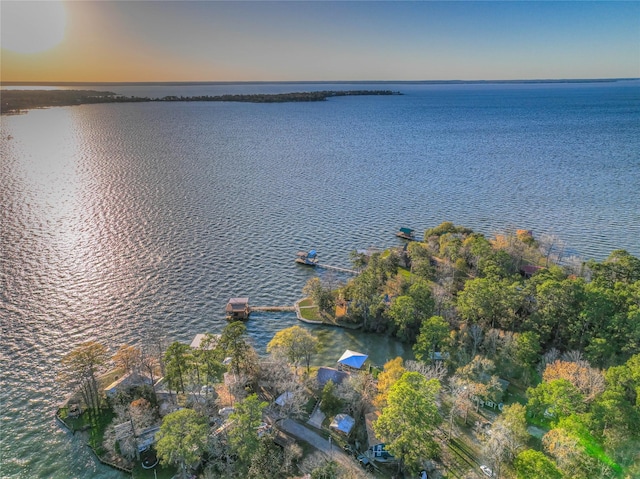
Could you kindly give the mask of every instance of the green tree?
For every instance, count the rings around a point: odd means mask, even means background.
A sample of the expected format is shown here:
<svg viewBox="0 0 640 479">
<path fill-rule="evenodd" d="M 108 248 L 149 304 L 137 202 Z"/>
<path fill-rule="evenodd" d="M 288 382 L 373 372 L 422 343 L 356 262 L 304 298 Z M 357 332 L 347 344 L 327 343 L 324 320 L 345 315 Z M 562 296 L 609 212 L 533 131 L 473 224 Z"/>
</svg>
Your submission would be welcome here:
<svg viewBox="0 0 640 479">
<path fill-rule="evenodd" d="M 258 435 L 258 429 L 262 422 L 262 417 L 263 411 L 269 403 L 260 401 L 256 394 L 252 394 L 236 405 L 235 410 L 229 417 L 231 425 L 228 431 L 228 439 L 231 450 L 238 458 L 239 468 L 243 471 L 247 471 L 251 464 L 252 459 L 258 450 L 260 445 L 260 439 Z"/>
<path fill-rule="evenodd" d="M 231 322 L 225 327 L 217 344 L 218 350 L 222 352 L 222 356 L 226 356 L 231 357 L 231 365 L 234 373 L 238 375 L 243 371 L 249 373 L 255 368 L 255 352 L 245 338 L 246 332 L 246 326 L 240 322 Z"/>
<path fill-rule="evenodd" d="M 311 298 L 321 312 L 330 314 L 335 305 L 335 300 L 331 289 L 323 285 L 319 277 L 314 277 L 309 279 L 303 289 L 303 294 Z"/>
<path fill-rule="evenodd" d="M 102 396 L 99 386 L 97 378 L 98 373 L 104 366 L 109 358 L 108 351 L 104 345 L 94 341 L 89 341 L 81 344 L 65 355 L 61 361 L 61 370 L 58 377 L 61 381 L 65 383 L 71 388 L 79 390 L 85 404 L 90 410 L 90 415 L 100 409 Z"/>
<path fill-rule="evenodd" d="M 562 479 L 563 475 L 558 469 L 553 461 L 547 457 L 543 452 L 528 449 L 519 453 L 514 463 L 517 479 L 532 479 L 536 478 L 553 479 Z"/>
<path fill-rule="evenodd" d="M 170 345 L 166 352 L 164 357 L 166 372 L 166 378 L 170 389 L 184 393 L 187 375 L 193 365 L 191 348 L 186 344 L 176 341 Z"/>
<path fill-rule="evenodd" d="M 522 303 L 522 296 L 520 290 L 520 284 L 507 279 L 497 281 L 493 279 L 483 278 L 477 278 L 466 282 L 463 290 L 458 294 L 457 303 L 457 311 L 463 319 L 471 323 L 477 323 L 483 326 L 493 328 L 497 325 L 506 329 L 513 329 L 516 321 L 516 312 Z"/>
<path fill-rule="evenodd" d="M 448 342 L 451 328 L 448 323 L 440 316 L 433 316 L 422 322 L 416 344 L 412 347 L 417 360 L 428 361 L 432 353 L 445 350 Z"/>
<path fill-rule="evenodd" d="M 191 409 L 181 409 L 165 416 L 158 434 L 159 439 L 156 445 L 156 451 L 162 463 L 176 465 L 182 478 L 187 477 L 188 467 L 198 462 L 206 449 L 208 428 L 205 418 Z"/>
<path fill-rule="evenodd" d="M 421 466 L 423 461 L 436 455 L 439 448 L 433 438 L 433 433 L 436 427 L 440 424 L 441 420 L 436 403 L 436 396 L 441 388 L 438 380 L 434 379 L 428 381 L 420 374 L 416 372 L 406 372 L 391 388 L 388 396 L 387 405 L 373 425 L 374 430 L 377 436 L 385 441 L 388 450 L 397 457 L 411 473 L 417 473 Z"/>
<path fill-rule="evenodd" d="M 277 332 L 267 346 L 267 352 L 278 352 L 286 356 L 292 364 L 296 364 L 303 359 L 308 372 L 309 370 L 311 357 L 318 349 L 318 339 L 302 327 L 296 325 Z"/>
<path fill-rule="evenodd" d="M 408 342 L 412 340 L 415 335 L 415 331 L 418 325 L 418 313 L 415 302 L 411 296 L 406 295 L 395 298 L 388 309 L 387 314 L 395 326 L 397 337 L 402 341 Z"/>
<path fill-rule="evenodd" d="M 334 461 L 328 461 L 323 465 L 315 468 L 311 473 L 311 479 L 338 479 L 339 476 L 338 471 L 338 464 Z"/>
<path fill-rule="evenodd" d="M 332 416 L 340 412 L 342 406 L 342 402 L 340 398 L 337 393 L 337 389 L 335 385 L 332 380 L 329 380 L 322 389 L 320 409 L 328 416 Z"/>
<path fill-rule="evenodd" d="M 572 383 L 565 379 L 555 379 L 555 380 L 540 383 L 537 387 L 527 389 L 527 395 L 529 399 L 527 407 L 530 412 L 537 416 L 543 416 L 546 410 L 560 418 L 568 416 L 575 413 L 584 412 L 585 408 L 584 397 Z"/>
<path fill-rule="evenodd" d="M 606 260 L 600 263 L 593 261 L 589 261 L 587 265 L 592 272 L 592 280 L 596 285 L 612 288 L 618 282 L 630 284 L 640 280 L 640 260 L 629 253 L 625 250 L 614 250 Z"/>
</svg>

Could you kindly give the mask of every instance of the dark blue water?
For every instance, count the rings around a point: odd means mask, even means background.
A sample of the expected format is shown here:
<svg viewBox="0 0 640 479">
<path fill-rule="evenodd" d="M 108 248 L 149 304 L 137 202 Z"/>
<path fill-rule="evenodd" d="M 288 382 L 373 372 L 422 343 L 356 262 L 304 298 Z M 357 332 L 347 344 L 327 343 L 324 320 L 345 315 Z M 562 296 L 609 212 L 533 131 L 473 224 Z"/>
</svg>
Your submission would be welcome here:
<svg viewBox="0 0 640 479">
<path fill-rule="evenodd" d="M 25 115 L 2 116 L 0 191 L 0 383 L 0 476 L 5 477 L 118 477 L 118 473 L 98 465 L 81 443 L 60 430 L 51 417 L 66 392 L 54 382 L 59 359 L 76 344 L 94 338 L 114 349 L 125 341 L 139 344 L 150 331 L 187 342 L 196 332 L 219 332 L 224 326 L 223 307 L 230 296 L 249 296 L 253 305 L 291 305 L 314 272 L 292 263 L 296 250 L 316 248 L 323 262 L 348 268 L 350 251 L 360 247 L 395 245 L 394 233 L 401 225 L 422 230 L 448 220 L 490 234 L 510 227 L 559 236 L 570 253 L 599 260 L 621 247 L 640 257 L 640 82 L 593 84 L 473 85 L 303 85 L 279 84 L 104 87 L 122 94 L 153 96 L 371 88 L 401 90 L 403 96 L 335 98 L 321 103 L 256 104 L 238 103 L 157 103 L 92 105 L 32 111 Z M 326 349 L 315 362 L 330 364 L 347 348 L 369 352 L 378 364 L 407 350 L 395 342 L 370 335 L 315 328 Z M 246 325 L 260 352 L 275 332 L 296 323 L 292 314 L 255 314 Z M 345 277 L 324 271 L 323 278 L 339 283 Z"/>
</svg>

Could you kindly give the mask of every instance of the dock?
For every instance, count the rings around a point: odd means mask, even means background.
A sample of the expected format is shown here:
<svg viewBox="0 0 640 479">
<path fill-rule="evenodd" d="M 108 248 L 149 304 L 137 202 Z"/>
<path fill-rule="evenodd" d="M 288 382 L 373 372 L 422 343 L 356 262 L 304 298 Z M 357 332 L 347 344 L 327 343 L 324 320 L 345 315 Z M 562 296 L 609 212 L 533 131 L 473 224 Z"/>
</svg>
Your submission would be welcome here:
<svg viewBox="0 0 640 479">
<path fill-rule="evenodd" d="M 251 306 L 250 309 L 251 312 L 295 312 L 296 310 L 295 306 Z"/>
<path fill-rule="evenodd" d="M 344 268 L 318 263 L 316 266 L 320 268 L 321 268 L 338 271 L 351 274 L 355 274 L 355 275 L 359 274 L 359 272 L 355 270 Z"/>
</svg>

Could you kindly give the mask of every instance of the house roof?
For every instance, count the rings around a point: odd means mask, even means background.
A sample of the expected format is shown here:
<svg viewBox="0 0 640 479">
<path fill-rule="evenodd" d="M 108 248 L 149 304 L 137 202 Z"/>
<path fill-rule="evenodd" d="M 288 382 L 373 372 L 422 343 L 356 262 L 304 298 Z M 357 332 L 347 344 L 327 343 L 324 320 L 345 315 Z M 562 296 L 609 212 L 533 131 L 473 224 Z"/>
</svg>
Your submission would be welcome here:
<svg viewBox="0 0 640 479">
<path fill-rule="evenodd" d="M 205 339 L 207 335 L 205 334 L 200 333 L 195 336 L 190 345 L 191 348 L 195 349 L 199 349 L 203 340 Z M 217 335 L 213 335 L 216 339 L 216 340 L 220 338 L 220 334 L 215 334 Z M 215 344 L 210 344 L 208 348 L 209 349 L 213 349 L 214 345 Z"/>
<path fill-rule="evenodd" d="M 357 369 L 360 369 L 364 364 L 368 357 L 368 355 L 350 350 L 346 350 L 343 354 L 338 361 L 338 363 Z"/>
<path fill-rule="evenodd" d="M 241 297 L 239 298 L 231 298 L 228 303 L 226 309 L 233 311 L 242 311 L 248 307 L 249 299 L 248 297 Z"/>
<path fill-rule="evenodd" d="M 346 372 L 337 370 L 337 369 L 326 367 L 320 367 L 317 372 L 316 379 L 318 383 L 322 388 L 330 379 L 336 385 L 341 383 L 345 378 L 350 375 Z"/>
<path fill-rule="evenodd" d="M 369 447 L 372 447 L 382 443 L 376 436 L 372 426 L 373 422 L 377 420 L 380 414 L 378 410 L 365 415 L 365 423 L 368 439 L 368 443 Z"/>
<path fill-rule="evenodd" d="M 295 395 L 291 392 L 287 391 L 287 392 L 282 393 L 275 401 L 276 404 L 282 407 L 286 405 L 286 403 L 292 400 L 294 396 Z"/>
<path fill-rule="evenodd" d="M 351 431 L 355 423 L 355 419 L 347 414 L 341 413 L 336 415 L 330 425 L 330 427 L 344 433 L 348 435 Z"/>
</svg>

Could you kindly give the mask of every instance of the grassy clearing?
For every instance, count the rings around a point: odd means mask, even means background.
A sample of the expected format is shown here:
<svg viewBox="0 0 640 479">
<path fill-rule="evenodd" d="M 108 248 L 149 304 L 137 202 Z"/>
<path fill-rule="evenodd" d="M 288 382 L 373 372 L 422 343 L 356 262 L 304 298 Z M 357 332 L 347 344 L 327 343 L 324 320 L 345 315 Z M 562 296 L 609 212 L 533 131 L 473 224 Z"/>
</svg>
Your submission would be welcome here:
<svg viewBox="0 0 640 479">
<path fill-rule="evenodd" d="M 139 461 L 132 472 L 132 477 L 135 479 L 172 479 L 178 472 L 177 468 L 170 466 L 163 466 L 159 464 L 153 469 L 143 469 Z M 156 475 L 154 475 L 154 470 Z"/>
<path fill-rule="evenodd" d="M 303 319 L 312 321 L 316 321 L 321 322 L 322 318 L 317 307 L 313 305 L 313 307 L 300 307 L 300 313 Z"/>
</svg>

